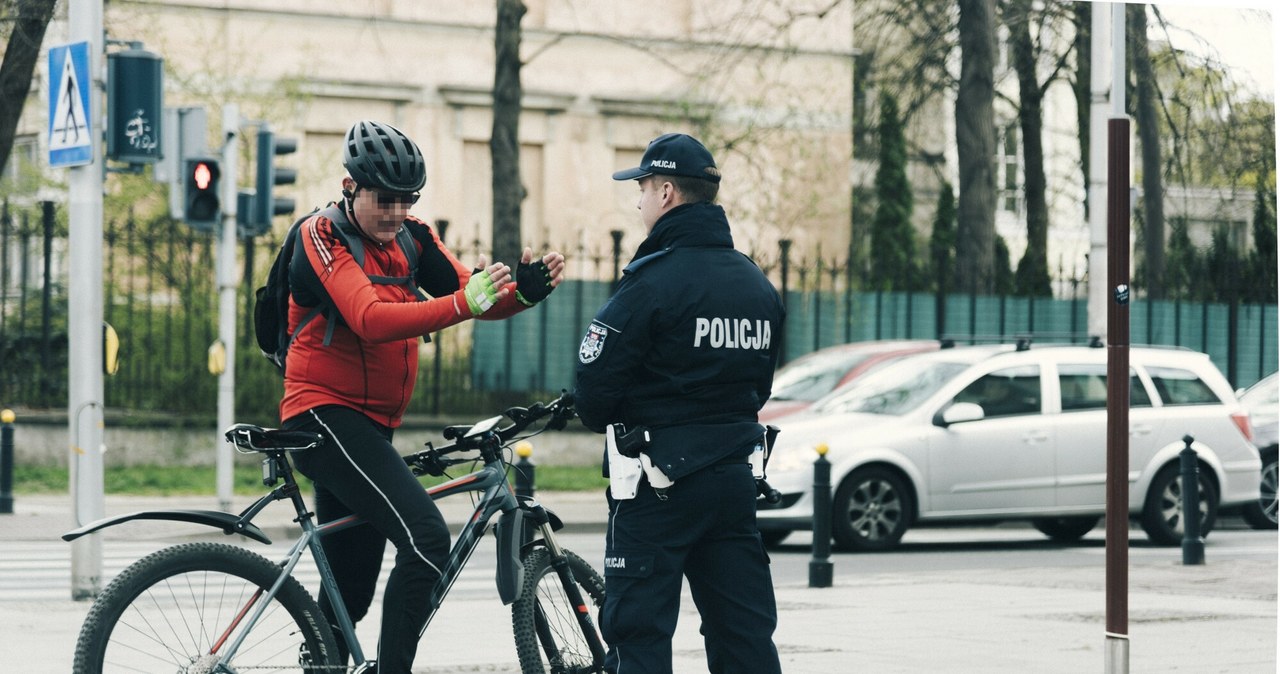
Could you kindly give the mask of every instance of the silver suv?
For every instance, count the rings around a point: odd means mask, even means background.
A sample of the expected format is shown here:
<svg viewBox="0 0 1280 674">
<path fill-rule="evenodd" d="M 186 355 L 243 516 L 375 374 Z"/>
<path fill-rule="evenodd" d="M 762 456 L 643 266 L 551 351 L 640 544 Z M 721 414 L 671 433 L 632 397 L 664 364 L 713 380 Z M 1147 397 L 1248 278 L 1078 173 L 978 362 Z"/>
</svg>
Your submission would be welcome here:
<svg viewBox="0 0 1280 674">
<path fill-rule="evenodd" d="M 767 543 L 777 543 L 792 530 L 812 528 L 815 447 L 826 444 L 833 478 L 833 539 L 843 549 L 880 550 L 894 547 L 912 524 L 930 522 L 1026 519 L 1052 539 L 1076 540 L 1091 530 L 1105 512 L 1106 444 L 1106 349 L 1081 346 L 1022 346 L 960 347 L 906 357 L 862 378 L 859 383 L 814 405 L 809 412 L 781 420 L 782 433 L 768 467 L 769 482 L 783 497 L 775 506 L 761 505 L 757 521 Z M 1250 441 L 1251 425 L 1229 384 L 1206 355 L 1180 348 L 1130 348 L 1130 508 L 1153 543 L 1175 546 L 1182 539 L 1179 455 L 1189 434 L 1199 457 L 1201 532 L 1211 531 L 1219 506 L 1255 501 L 1259 496 L 1260 455 Z"/>
</svg>

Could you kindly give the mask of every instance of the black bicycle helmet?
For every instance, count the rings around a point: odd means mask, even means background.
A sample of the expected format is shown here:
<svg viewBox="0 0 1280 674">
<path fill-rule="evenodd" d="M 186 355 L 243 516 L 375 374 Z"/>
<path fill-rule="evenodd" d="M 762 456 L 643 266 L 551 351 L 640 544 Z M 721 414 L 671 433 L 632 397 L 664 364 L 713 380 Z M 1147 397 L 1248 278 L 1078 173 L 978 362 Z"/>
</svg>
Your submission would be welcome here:
<svg viewBox="0 0 1280 674">
<path fill-rule="evenodd" d="M 359 186 L 399 193 L 411 193 L 419 191 L 426 183 L 425 159 L 417 145 L 398 129 L 387 124 L 366 120 L 358 122 L 347 132 L 344 143 L 343 164 L 351 177 Z"/>
</svg>

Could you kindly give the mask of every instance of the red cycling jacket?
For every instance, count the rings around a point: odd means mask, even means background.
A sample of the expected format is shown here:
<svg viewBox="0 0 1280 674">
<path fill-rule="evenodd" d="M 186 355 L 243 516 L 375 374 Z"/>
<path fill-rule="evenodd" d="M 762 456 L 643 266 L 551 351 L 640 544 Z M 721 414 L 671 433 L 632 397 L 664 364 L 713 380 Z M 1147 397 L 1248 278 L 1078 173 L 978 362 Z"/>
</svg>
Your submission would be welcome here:
<svg viewBox="0 0 1280 674">
<path fill-rule="evenodd" d="M 409 275 L 408 260 L 396 242 L 382 245 L 365 236 L 363 270 L 333 228 L 342 226 L 347 237 L 362 236 L 355 227 L 317 214 L 302 223 L 290 271 L 289 331 L 291 335 L 316 304 L 326 302 L 339 313 L 328 346 L 323 344 L 330 321 L 323 313 L 307 323 L 288 349 L 280 414 L 283 421 L 318 406 L 334 404 L 356 409 L 382 425 L 397 427 L 411 397 L 417 376 L 419 337 L 472 318 L 463 291 L 472 271 L 457 260 L 425 222 L 411 216 L 404 221 L 420 253 L 415 283 L 432 298 L 422 301 L 405 285 L 373 284 L 369 275 L 400 277 Z M 480 317 L 487 320 L 512 316 L 525 308 L 515 300 L 514 283 L 508 296 Z"/>
</svg>

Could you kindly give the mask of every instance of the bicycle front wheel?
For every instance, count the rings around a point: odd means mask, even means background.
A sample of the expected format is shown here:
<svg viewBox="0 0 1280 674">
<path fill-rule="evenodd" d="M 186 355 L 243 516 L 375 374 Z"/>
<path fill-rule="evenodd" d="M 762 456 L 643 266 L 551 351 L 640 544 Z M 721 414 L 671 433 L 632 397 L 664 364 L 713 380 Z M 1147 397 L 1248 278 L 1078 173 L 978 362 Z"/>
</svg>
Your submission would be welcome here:
<svg viewBox="0 0 1280 674">
<path fill-rule="evenodd" d="M 276 595 L 268 599 L 265 594 L 281 575 L 281 567 L 244 548 L 214 543 L 191 543 L 160 550 L 131 565 L 110 583 L 90 609 L 77 640 L 73 671 L 77 674 L 111 674 L 119 672 L 203 673 L 228 671 L 214 668 L 238 637 L 246 635 L 230 664 L 230 671 L 301 672 L 340 671 L 332 632 L 311 596 L 293 577 L 287 578 Z M 248 621 L 264 600 L 268 603 L 259 620 L 251 626 Z"/>
<path fill-rule="evenodd" d="M 600 610 L 605 596 L 605 580 L 586 562 L 568 550 L 564 551 L 577 590 L 582 599 L 582 605 L 575 605 L 568 589 L 553 566 L 549 551 L 541 547 L 527 551 L 524 556 L 524 586 L 513 607 L 513 628 L 522 674 L 561 674 L 603 672 L 603 661 L 593 653 L 592 644 L 599 645 L 603 642 L 589 612 Z M 579 621 L 580 614 L 587 620 Z"/>
</svg>

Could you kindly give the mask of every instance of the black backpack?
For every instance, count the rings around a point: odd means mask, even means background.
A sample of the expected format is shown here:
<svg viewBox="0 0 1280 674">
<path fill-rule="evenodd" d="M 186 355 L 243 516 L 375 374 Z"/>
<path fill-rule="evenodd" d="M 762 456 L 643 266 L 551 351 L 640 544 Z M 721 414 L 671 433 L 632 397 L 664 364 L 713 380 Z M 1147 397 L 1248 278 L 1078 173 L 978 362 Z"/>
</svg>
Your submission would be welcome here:
<svg viewBox="0 0 1280 674">
<path fill-rule="evenodd" d="M 265 285 L 255 290 L 254 327 L 256 340 L 263 354 L 283 375 L 288 349 L 304 327 L 316 317 L 323 314 L 328 320 L 323 346 L 330 345 L 335 325 L 341 320 L 333 306 L 323 300 L 309 311 L 292 334 L 288 332 L 289 284 L 289 269 L 302 223 L 318 213 L 334 223 L 334 233 L 343 241 L 358 265 L 364 265 L 364 246 L 362 237 L 357 233 L 339 208 L 331 204 L 328 208 L 314 210 L 296 221 L 290 226 L 267 276 Z M 419 299 L 426 299 L 415 283 L 418 260 L 418 251 L 407 228 L 402 226 L 395 239 L 408 260 L 409 274 L 404 277 L 369 275 L 370 281 L 377 284 L 408 285 Z"/>
</svg>

